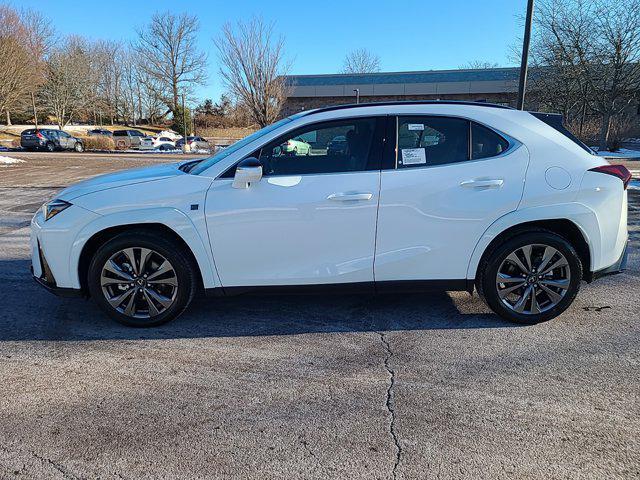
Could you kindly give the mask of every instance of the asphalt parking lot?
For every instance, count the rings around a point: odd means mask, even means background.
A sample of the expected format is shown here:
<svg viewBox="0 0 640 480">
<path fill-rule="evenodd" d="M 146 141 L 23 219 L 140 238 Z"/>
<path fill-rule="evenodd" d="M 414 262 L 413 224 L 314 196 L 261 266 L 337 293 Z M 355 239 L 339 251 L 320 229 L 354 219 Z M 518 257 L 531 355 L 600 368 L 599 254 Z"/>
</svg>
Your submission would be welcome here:
<svg viewBox="0 0 640 480">
<path fill-rule="evenodd" d="M 174 323 L 150 330 L 129 329 L 109 321 L 90 301 L 57 298 L 38 287 L 29 275 L 28 222 L 34 211 L 64 185 L 99 173 L 162 161 L 175 161 L 175 156 L 130 155 L 10 154 L 26 162 L 0 168 L 0 441 L 0 478 L 372 478 L 639 478 L 640 470 L 640 190 L 630 190 L 630 226 L 632 246 L 628 272 L 584 286 L 571 309 L 556 320 L 531 327 L 510 325 L 491 313 L 479 299 L 464 293 L 320 297 L 239 297 L 198 301 Z"/>
</svg>

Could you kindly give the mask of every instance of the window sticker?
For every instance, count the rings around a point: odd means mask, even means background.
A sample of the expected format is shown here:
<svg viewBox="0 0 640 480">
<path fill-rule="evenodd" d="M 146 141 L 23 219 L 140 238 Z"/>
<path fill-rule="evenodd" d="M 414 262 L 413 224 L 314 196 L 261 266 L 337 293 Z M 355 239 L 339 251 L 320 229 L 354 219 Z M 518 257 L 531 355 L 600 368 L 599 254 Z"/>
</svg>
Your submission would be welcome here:
<svg viewBox="0 0 640 480">
<path fill-rule="evenodd" d="M 426 164 L 426 153 L 424 148 L 411 148 L 407 149 L 401 149 L 402 156 L 401 163 L 404 165 L 409 165 Z"/>
<path fill-rule="evenodd" d="M 424 124 L 408 124 L 408 130 L 412 131 L 423 131 L 425 127 Z"/>
</svg>

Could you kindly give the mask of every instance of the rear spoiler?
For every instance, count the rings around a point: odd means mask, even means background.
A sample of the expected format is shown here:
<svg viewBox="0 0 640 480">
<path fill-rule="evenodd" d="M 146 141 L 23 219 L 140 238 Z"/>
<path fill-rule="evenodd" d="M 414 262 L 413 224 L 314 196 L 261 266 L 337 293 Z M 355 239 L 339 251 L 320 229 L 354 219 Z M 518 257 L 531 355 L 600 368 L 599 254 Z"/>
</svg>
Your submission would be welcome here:
<svg viewBox="0 0 640 480">
<path fill-rule="evenodd" d="M 529 113 L 561 133 L 590 154 L 595 154 L 595 152 L 581 141 L 571 132 L 565 127 L 562 114 L 537 112 L 530 111 Z"/>
</svg>

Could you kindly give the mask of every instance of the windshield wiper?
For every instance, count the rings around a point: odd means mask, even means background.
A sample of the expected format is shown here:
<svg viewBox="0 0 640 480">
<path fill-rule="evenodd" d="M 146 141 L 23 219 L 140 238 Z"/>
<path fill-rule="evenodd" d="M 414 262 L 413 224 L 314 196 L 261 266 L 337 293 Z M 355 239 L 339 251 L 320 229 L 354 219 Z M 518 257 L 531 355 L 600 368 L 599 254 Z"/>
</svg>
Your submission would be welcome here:
<svg viewBox="0 0 640 480">
<path fill-rule="evenodd" d="M 191 170 L 204 159 L 200 159 L 188 162 L 187 162 L 183 164 L 178 167 L 179 169 L 180 170 L 186 173 L 190 173 Z"/>
</svg>

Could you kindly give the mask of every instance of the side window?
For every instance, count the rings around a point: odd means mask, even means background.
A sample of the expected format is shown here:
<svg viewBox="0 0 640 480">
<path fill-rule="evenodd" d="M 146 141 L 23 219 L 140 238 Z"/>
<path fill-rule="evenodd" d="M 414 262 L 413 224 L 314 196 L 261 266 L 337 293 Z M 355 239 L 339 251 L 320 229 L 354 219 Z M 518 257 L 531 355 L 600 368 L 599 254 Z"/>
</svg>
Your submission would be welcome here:
<svg viewBox="0 0 640 480">
<path fill-rule="evenodd" d="M 471 132 L 472 144 L 472 159 L 480 159 L 499 155 L 507 150 L 510 144 L 503 138 L 492 130 L 476 123 L 472 122 Z"/>
<path fill-rule="evenodd" d="M 123 130 L 113 131 L 113 136 L 127 136 L 127 132 Z"/>
<path fill-rule="evenodd" d="M 263 166 L 263 175 L 294 175 L 362 171 L 378 167 L 376 160 L 370 161 L 373 140 L 376 127 L 376 118 L 358 118 L 326 122 L 307 126 L 283 136 L 265 146 L 261 149 L 259 158 Z"/>
<path fill-rule="evenodd" d="M 433 116 L 398 117 L 397 168 L 404 168 L 440 165 L 465 161 L 469 159 L 469 122 L 463 119 Z"/>
</svg>

